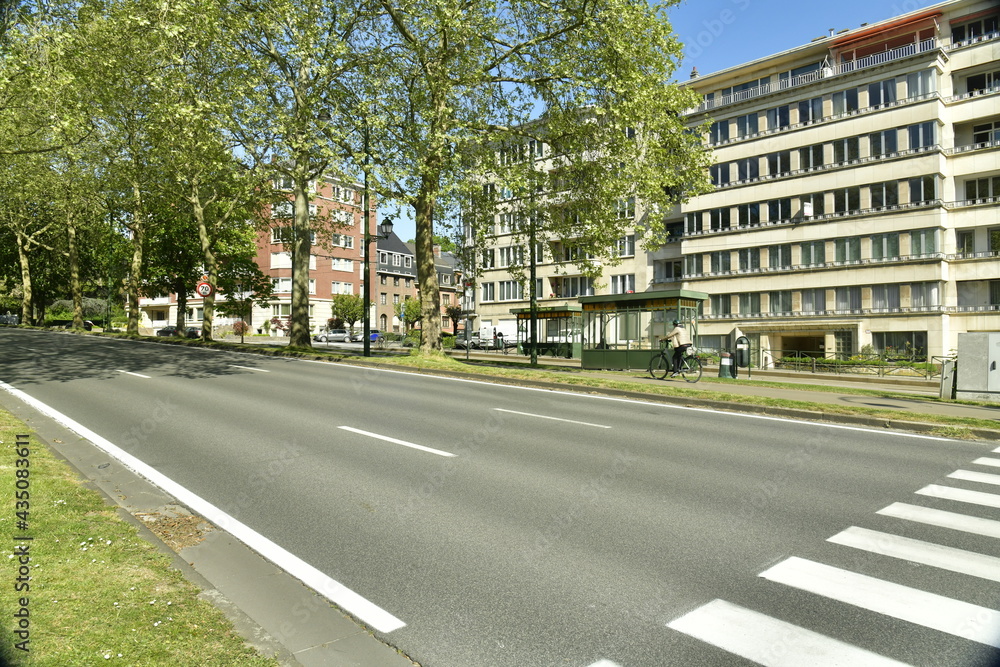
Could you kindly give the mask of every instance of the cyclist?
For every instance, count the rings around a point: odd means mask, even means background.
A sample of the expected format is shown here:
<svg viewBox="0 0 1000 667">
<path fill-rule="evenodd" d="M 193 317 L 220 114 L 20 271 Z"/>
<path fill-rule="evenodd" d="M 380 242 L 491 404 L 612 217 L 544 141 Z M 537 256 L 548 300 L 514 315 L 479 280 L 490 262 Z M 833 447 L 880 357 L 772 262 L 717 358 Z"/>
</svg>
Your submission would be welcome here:
<svg viewBox="0 0 1000 667">
<path fill-rule="evenodd" d="M 672 343 L 674 349 L 672 361 L 672 372 L 670 377 L 674 377 L 678 375 L 681 369 L 683 358 L 686 352 L 691 346 L 691 341 L 687 332 L 679 320 L 676 319 L 672 321 L 673 329 L 666 336 L 661 339 Z"/>
</svg>

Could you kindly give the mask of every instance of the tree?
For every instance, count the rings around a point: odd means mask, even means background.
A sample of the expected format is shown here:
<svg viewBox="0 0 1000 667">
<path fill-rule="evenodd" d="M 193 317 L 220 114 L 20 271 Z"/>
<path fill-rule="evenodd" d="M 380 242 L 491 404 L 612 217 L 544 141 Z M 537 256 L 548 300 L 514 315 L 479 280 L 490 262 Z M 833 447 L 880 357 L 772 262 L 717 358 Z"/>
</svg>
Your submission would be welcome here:
<svg viewBox="0 0 1000 667">
<path fill-rule="evenodd" d="M 333 317 L 342 320 L 347 324 L 347 328 L 353 330 L 355 323 L 363 318 L 365 306 L 363 297 L 358 295 L 348 294 L 339 294 L 333 296 L 331 305 Z M 374 304 L 369 303 L 369 308 Z M 366 331 L 364 335 L 368 335 Z"/>
<path fill-rule="evenodd" d="M 445 310 L 446 314 L 452 323 L 452 329 L 456 336 L 458 332 L 458 324 L 463 318 L 464 320 L 465 313 L 464 309 L 458 305 L 450 305 Z"/>
<path fill-rule="evenodd" d="M 407 329 L 413 328 L 419 322 L 423 320 L 423 313 L 421 303 L 415 299 L 406 299 L 403 301 L 395 303 L 393 308 L 395 316 L 401 320 L 404 324 L 404 334 Z"/>
</svg>

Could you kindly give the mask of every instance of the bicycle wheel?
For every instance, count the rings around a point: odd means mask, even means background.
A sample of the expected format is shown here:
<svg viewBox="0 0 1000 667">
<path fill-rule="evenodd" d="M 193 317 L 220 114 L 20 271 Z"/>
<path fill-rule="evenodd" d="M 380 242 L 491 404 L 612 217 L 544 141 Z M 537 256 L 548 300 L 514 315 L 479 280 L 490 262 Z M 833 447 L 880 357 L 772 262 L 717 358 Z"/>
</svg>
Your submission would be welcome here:
<svg viewBox="0 0 1000 667">
<path fill-rule="evenodd" d="M 664 354 L 659 354 L 652 357 L 649 364 L 648 371 L 654 379 L 664 379 L 671 369 L 671 363 Z"/>
<path fill-rule="evenodd" d="M 681 374 L 687 382 L 692 383 L 698 382 L 701 378 L 703 372 L 700 358 L 695 356 L 689 356 L 684 359 L 682 366 Z"/>
</svg>

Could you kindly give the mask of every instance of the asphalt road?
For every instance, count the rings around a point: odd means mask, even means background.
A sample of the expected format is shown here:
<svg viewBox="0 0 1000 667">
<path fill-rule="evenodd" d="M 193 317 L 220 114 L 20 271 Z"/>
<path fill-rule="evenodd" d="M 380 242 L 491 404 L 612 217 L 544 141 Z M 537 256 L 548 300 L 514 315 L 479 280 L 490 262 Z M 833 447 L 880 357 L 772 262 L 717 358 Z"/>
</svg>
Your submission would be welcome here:
<svg viewBox="0 0 1000 667">
<path fill-rule="evenodd" d="M 991 445 L 845 428 L 378 370 L 43 332 L 0 329 L 0 378 L 76 420 L 360 595 L 406 625 L 378 635 L 427 667 L 570 665 L 582 667 L 685 665 L 1000 665 L 1000 462 Z"/>
</svg>

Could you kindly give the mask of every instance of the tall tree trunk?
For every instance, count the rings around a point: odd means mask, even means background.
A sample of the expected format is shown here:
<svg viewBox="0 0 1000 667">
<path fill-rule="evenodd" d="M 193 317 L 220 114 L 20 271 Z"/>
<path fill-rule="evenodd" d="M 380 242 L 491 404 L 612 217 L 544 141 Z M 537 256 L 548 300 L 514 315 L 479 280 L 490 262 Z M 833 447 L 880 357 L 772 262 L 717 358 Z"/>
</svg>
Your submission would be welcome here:
<svg viewBox="0 0 1000 667">
<path fill-rule="evenodd" d="M 69 213 L 66 220 L 67 228 L 67 236 L 70 288 L 73 304 L 73 327 L 81 330 L 84 326 L 82 296 L 82 288 L 80 280 L 79 254 L 78 250 L 76 228 L 74 214 Z"/>
<path fill-rule="evenodd" d="M 420 288 L 421 326 L 422 333 L 420 347 L 422 353 L 440 350 L 440 335 L 441 325 L 439 288 L 434 260 L 433 222 L 435 206 L 439 188 L 440 161 L 435 158 L 430 158 L 423 175 L 420 189 L 415 204 L 416 231 L 415 248 L 418 282 Z"/>
<path fill-rule="evenodd" d="M 203 320 L 201 337 L 205 340 L 211 340 L 214 320 L 215 296 L 218 278 L 217 262 L 213 247 L 213 240 L 208 229 L 201 200 L 199 183 L 197 179 L 193 179 L 189 196 L 194 216 L 197 224 L 204 267 L 207 277 L 207 281 L 212 287 L 212 293 L 208 296 L 203 298 Z"/>
<path fill-rule="evenodd" d="M 306 180 L 294 179 L 294 207 L 292 269 L 291 326 L 288 346 L 293 347 L 311 347 L 311 340 L 309 320 L 309 264 L 311 248 L 309 211 Z"/>
<path fill-rule="evenodd" d="M 187 299 L 187 286 L 183 277 L 177 277 L 173 286 L 173 290 L 177 297 L 177 311 L 175 319 L 175 325 L 180 335 L 185 335 L 186 323 Z"/>
<path fill-rule="evenodd" d="M 128 319 L 126 333 L 130 335 L 139 335 L 139 293 L 143 259 L 143 248 L 145 232 L 145 223 L 142 202 L 142 196 L 138 184 L 133 184 L 134 205 L 133 214 L 133 219 L 129 228 L 132 233 L 132 257 L 130 271 L 126 281 L 127 289 Z"/>
<path fill-rule="evenodd" d="M 27 240 L 19 232 L 17 235 L 17 244 L 22 282 L 22 310 L 21 323 L 25 325 L 34 325 L 33 298 L 29 258 L 27 250 Z"/>
</svg>

